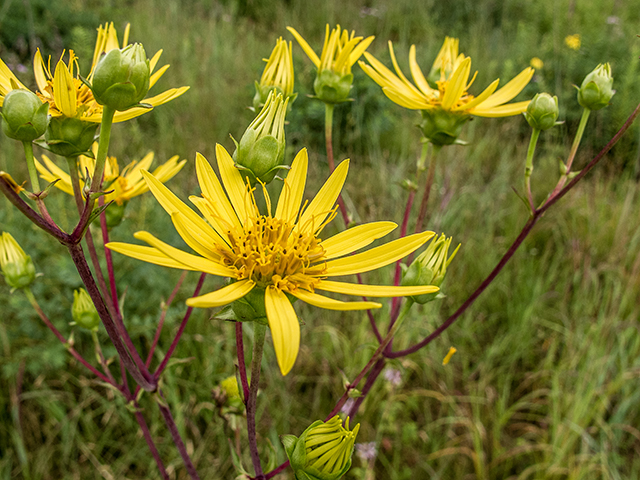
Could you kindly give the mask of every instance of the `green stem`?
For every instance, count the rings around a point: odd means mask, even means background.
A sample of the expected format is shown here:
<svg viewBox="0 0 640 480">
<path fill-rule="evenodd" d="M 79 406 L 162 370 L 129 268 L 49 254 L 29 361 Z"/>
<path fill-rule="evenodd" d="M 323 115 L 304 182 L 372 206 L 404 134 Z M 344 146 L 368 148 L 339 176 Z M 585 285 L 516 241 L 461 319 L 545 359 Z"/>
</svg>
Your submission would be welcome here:
<svg viewBox="0 0 640 480">
<path fill-rule="evenodd" d="M 29 174 L 32 187 L 34 193 L 40 193 L 41 189 L 40 188 L 38 176 L 37 171 L 35 164 L 33 152 L 33 145 L 31 141 L 23 141 L 23 145 Z"/>
<path fill-rule="evenodd" d="M 101 125 L 96 163 L 91 184 L 91 192 L 94 193 L 99 191 L 101 185 L 109 146 L 111 133 L 111 129 L 115 113 L 114 109 L 105 105 L 103 108 Z"/>
<path fill-rule="evenodd" d="M 567 171 L 565 177 L 569 173 L 578 148 L 580 143 L 587 123 L 590 115 L 591 111 L 590 109 L 584 108 L 577 132 L 573 142 L 569 157 L 567 161 Z"/>
<path fill-rule="evenodd" d="M 525 168 L 525 187 L 527 194 L 531 211 L 535 210 L 531 188 L 530 179 L 533 169 L 533 159 L 537 143 L 540 133 L 539 129 L 533 128 L 528 149 Z"/>
<path fill-rule="evenodd" d="M 266 325 L 262 324 L 258 322 L 254 322 L 254 335 L 253 354 L 251 364 L 251 377 L 249 390 L 249 394 L 246 407 L 247 419 L 247 425 L 250 453 L 255 472 L 255 480 L 262 480 L 265 478 L 260 461 L 257 442 L 256 425 L 256 420 L 255 416 L 261 364 L 263 353 L 266 330 Z"/>
</svg>

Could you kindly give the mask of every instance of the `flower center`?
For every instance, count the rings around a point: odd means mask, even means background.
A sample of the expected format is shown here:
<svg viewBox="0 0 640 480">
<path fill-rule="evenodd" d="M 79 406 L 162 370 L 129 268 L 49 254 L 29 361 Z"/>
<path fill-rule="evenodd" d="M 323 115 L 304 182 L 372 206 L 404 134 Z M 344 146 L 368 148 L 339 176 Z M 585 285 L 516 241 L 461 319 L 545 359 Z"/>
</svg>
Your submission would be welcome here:
<svg viewBox="0 0 640 480">
<path fill-rule="evenodd" d="M 311 291 L 319 280 L 316 266 L 313 276 L 305 274 L 312 264 L 322 259 L 325 253 L 320 241 L 315 235 L 301 232 L 282 219 L 261 215 L 240 229 L 227 232 L 231 248 L 220 248 L 219 253 L 224 264 L 237 270 L 237 279 L 251 279 L 261 286 L 274 285 L 283 290 L 291 291 L 301 288 Z"/>
</svg>

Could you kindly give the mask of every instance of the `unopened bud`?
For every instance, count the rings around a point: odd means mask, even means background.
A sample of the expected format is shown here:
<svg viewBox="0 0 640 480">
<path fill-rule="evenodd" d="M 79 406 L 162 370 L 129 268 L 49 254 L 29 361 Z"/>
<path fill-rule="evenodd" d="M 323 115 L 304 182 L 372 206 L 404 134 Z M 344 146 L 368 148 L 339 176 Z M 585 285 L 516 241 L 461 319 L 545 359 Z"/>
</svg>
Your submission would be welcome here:
<svg viewBox="0 0 640 480">
<path fill-rule="evenodd" d="M 432 285 L 439 287 L 442 283 L 446 274 L 447 268 L 455 256 L 460 246 L 459 244 L 450 257 L 448 252 L 452 239 L 451 237 L 447 238 L 443 233 L 438 239 L 434 238 L 424 252 L 418 256 L 406 270 L 400 285 L 407 286 Z M 423 304 L 436 299 L 439 292 L 424 294 L 410 297 L 417 303 Z"/>
<path fill-rule="evenodd" d="M 599 65 L 590 73 L 586 76 L 578 92 L 578 101 L 582 107 L 592 110 L 597 110 L 606 107 L 611 99 L 615 92 L 612 88 L 613 80 L 611 73 L 611 68 L 609 63 Z"/>
<path fill-rule="evenodd" d="M 22 89 L 13 89 L 5 96 L 1 114 L 4 120 L 2 124 L 4 133 L 10 138 L 22 141 L 30 142 L 38 138 L 43 135 L 47 126 L 48 109 L 49 103 L 43 103 L 35 94 L 28 90 Z"/>
<path fill-rule="evenodd" d="M 284 125 L 288 101 L 280 94 L 276 95 L 272 92 L 262 110 L 250 125 L 244 133 L 233 156 L 236 163 L 236 167 L 240 169 L 243 177 L 248 177 L 252 186 L 258 180 L 265 184 L 271 182 L 279 170 L 289 168 L 283 163 L 286 144 L 285 139 Z"/>
<path fill-rule="evenodd" d="M 0 238 L 0 269 L 4 277 L 7 284 L 14 289 L 19 289 L 27 287 L 33 282 L 36 276 L 35 268 L 30 256 L 27 255 L 11 235 L 7 232 L 3 232 Z"/>
<path fill-rule="evenodd" d="M 529 104 L 524 115 L 527 121 L 532 128 L 539 130 L 548 130 L 554 126 L 559 115 L 558 100 L 556 96 L 552 96 L 547 93 L 537 93 Z"/>
<path fill-rule="evenodd" d="M 76 325 L 89 330 L 97 331 L 100 321 L 98 313 L 89 295 L 85 289 L 81 288 L 74 291 L 74 300 L 72 306 L 72 317 Z"/>
<path fill-rule="evenodd" d="M 281 93 L 285 99 L 289 99 L 288 107 L 290 108 L 297 95 L 293 92 L 294 84 L 294 75 L 291 42 L 287 42 L 279 38 L 267 62 L 263 73 L 259 82 L 255 82 L 255 86 L 256 92 L 253 101 L 253 106 L 256 111 L 262 109 L 272 91 L 276 94 Z"/>
<path fill-rule="evenodd" d="M 282 439 L 288 458 L 298 480 L 338 480 L 349 470 L 355 441 L 360 425 L 356 425 L 352 431 L 349 430 L 349 419 L 347 417 L 344 428 L 339 415 L 326 422 L 317 421 L 308 427 L 298 439 L 292 435 L 283 436 Z"/>
<path fill-rule="evenodd" d="M 51 117 L 45 133 L 46 148 L 55 154 L 66 157 L 76 157 L 82 154 L 89 152 L 94 141 L 95 135 L 99 124 L 91 122 L 86 122 L 77 118 L 63 117 Z"/>
<path fill-rule="evenodd" d="M 143 46 L 137 43 L 129 45 L 122 49 L 114 49 L 103 55 L 96 65 L 92 81 L 92 91 L 97 102 L 102 105 L 106 105 L 118 111 L 124 111 L 137 105 L 143 100 L 149 89 L 150 73 L 149 63 Z"/>
</svg>

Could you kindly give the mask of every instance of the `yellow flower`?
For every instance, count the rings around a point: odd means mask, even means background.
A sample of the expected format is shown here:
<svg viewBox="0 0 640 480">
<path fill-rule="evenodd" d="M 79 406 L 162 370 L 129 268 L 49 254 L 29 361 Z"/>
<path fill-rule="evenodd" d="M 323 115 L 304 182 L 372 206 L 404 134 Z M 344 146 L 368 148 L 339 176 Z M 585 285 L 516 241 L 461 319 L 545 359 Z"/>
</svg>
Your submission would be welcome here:
<svg viewBox="0 0 640 480">
<path fill-rule="evenodd" d="M 186 300 L 189 306 L 205 308 L 223 306 L 241 299 L 252 303 L 268 321 L 280 370 L 284 376 L 290 371 L 298 354 L 300 338 L 299 322 L 288 295 L 315 306 L 332 310 L 354 310 L 380 308 L 380 304 L 372 302 L 343 302 L 317 294 L 316 290 L 338 293 L 379 297 L 412 295 L 437 291 L 437 286 L 402 287 L 361 285 L 334 281 L 327 278 L 369 271 L 392 263 L 412 252 L 433 236 L 433 232 L 424 232 L 399 239 L 358 254 L 349 255 L 394 230 L 397 225 L 391 222 L 377 222 L 356 226 L 323 241 L 319 235 L 326 224 L 335 216 L 337 198 L 346 178 L 349 162 L 345 160 L 336 169 L 312 201 L 301 208 L 306 179 L 308 160 L 306 149 L 301 150 L 295 158 L 280 195 L 274 216 L 270 199 L 265 188 L 266 214 L 260 213 L 252 190 L 244 180 L 227 151 L 217 144 L 216 155 L 222 184 L 207 161 L 200 153 L 196 159 L 196 170 L 203 197 L 189 197 L 206 219 L 201 218 L 152 175 L 143 172 L 150 189 L 163 208 L 168 212 L 178 233 L 197 255 L 184 252 L 163 242 L 146 231 L 137 232 L 134 237 L 147 243 L 150 247 L 120 243 L 108 243 L 110 249 L 141 260 L 168 267 L 198 271 L 231 279 L 231 283 L 215 291 Z"/>
<path fill-rule="evenodd" d="M 320 58 L 299 33 L 293 27 L 286 27 L 294 36 L 302 48 L 314 64 L 318 70 L 317 78 L 314 82 L 314 89 L 318 98 L 328 103 L 339 103 L 347 100 L 348 94 L 351 88 L 353 80 L 351 69 L 375 38 L 371 36 L 363 40 L 363 37 L 356 37 L 353 30 L 350 35 L 346 30 L 342 30 L 338 24 L 331 32 L 327 23 L 324 44 Z"/>
<path fill-rule="evenodd" d="M 575 34 L 573 35 L 569 35 L 565 37 L 565 44 L 571 49 L 576 51 L 580 49 L 581 45 L 581 38 L 579 34 Z"/>
<path fill-rule="evenodd" d="M 37 93 L 42 101 L 49 103 L 49 114 L 54 117 L 65 117 L 76 118 L 89 122 L 100 123 L 102 116 L 102 106 L 96 102 L 89 87 L 82 82 L 79 75 L 77 57 L 71 49 L 68 55 L 68 64 L 61 57 L 52 73 L 50 65 L 51 58 L 46 63 L 38 49 L 34 58 L 34 74 L 39 91 Z M 119 48 L 116 32 L 113 23 L 99 27 L 93 62 L 88 79 L 90 80 L 95 66 L 101 54 L 115 48 Z M 6 94 L 11 90 L 17 88 L 25 88 L 5 64 L 0 59 L 0 107 Z M 157 96 L 144 99 L 144 103 L 156 106 L 166 103 L 178 97 L 187 91 L 189 87 L 170 88 Z M 152 109 L 136 107 L 115 114 L 113 122 L 121 122 L 142 115 Z M 153 72 L 161 54 L 160 49 L 149 62 L 151 72 L 150 83 L 150 89 L 170 66 L 166 65 Z M 129 26 L 126 27 L 123 48 L 128 40 Z"/>
<path fill-rule="evenodd" d="M 389 44 L 390 54 L 396 75 L 369 53 L 364 54 L 370 65 L 360 61 L 360 67 L 377 83 L 381 86 L 385 95 L 397 104 L 409 109 L 422 110 L 443 110 L 447 112 L 486 117 L 500 117 L 516 115 L 525 111 L 529 101 L 506 104 L 522 91 L 532 77 L 534 70 L 528 67 L 498 91 L 499 79 L 494 81 L 478 97 L 467 93 L 477 73 L 469 80 L 471 69 L 471 59 L 463 54 L 458 54 L 458 40 L 447 37 L 442 48 L 433 65 L 432 72 L 437 74 L 435 89 L 430 86 L 417 63 L 415 45 L 411 45 L 409 59 L 410 69 L 415 86 L 404 75 L 398 66 L 391 41 Z"/>
<path fill-rule="evenodd" d="M 257 110 L 265 104 L 270 91 L 275 89 L 277 93 L 282 93 L 285 98 L 293 97 L 290 102 L 294 101 L 296 96 L 293 91 L 294 87 L 294 73 L 292 57 L 292 44 L 285 41 L 280 37 L 277 41 L 275 46 L 269 58 L 263 60 L 267 63 L 264 70 L 259 83 L 256 81 L 256 94 L 254 98 L 254 108 Z"/>
<path fill-rule="evenodd" d="M 530 66 L 535 69 L 542 69 L 544 65 L 544 63 L 541 59 L 537 57 L 533 57 L 530 61 Z"/>
<path fill-rule="evenodd" d="M 105 191 L 113 190 L 105 196 L 105 203 L 112 201 L 120 205 L 134 197 L 142 194 L 149 190 L 148 186 L 143 179 L 142 172 L 149 170 L 154 158 L 154 152 L 149 152 L 139 161 L 134 161 L 128 164 L 121 173 L 115 157 L 108 157 L 105 167 L 104 178 Z M 45 181 L 50 182 L 60 180 L 54 185 L 69 195 L 74 195 L 70 175 L 60 168 L 46 155 L 41 155 L 44 165 L 36 160 L 36 167 Z M 166 182 L 175 176 L 186 164 L 186 160 L 179 161 L 179 156 L 175 155 L 162 165 L 154 170 L 153 175 L 161 182 Z M 95 159 L 81 155 L 78 159 L 78 171 L 80 178 L 80 189 L 84 188 L 84 177 L 87 171 L 92 176 L 95 168 Z M 97 151 L 97 142 L 93 148 Z"/>
</svg>

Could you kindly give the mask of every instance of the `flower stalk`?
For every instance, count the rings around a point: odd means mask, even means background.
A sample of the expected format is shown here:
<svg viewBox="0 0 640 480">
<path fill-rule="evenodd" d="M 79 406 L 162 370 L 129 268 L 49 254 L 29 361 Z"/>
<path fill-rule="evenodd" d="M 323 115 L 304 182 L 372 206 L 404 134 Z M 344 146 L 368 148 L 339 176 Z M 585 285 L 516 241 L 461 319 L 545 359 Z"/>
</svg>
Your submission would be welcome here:
<svg viewBox="0 0 640 480">
<path fill-rule="evenodd" d="M 256 412 L 257 395 L 259 387 L 260 372 L 267 326 L 259 322 L 254 322 L 254 333 L 253 354 L 251 364 L 251 380 L 249 388 L 248 397 L 246 401 L 247 427 L 250 453 L 255 473 L 255 480 L 264 480 L 264 475 L 260 461 L 257 441 L 256 422 L 255 416 Z"/>
</svg>

